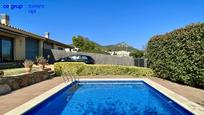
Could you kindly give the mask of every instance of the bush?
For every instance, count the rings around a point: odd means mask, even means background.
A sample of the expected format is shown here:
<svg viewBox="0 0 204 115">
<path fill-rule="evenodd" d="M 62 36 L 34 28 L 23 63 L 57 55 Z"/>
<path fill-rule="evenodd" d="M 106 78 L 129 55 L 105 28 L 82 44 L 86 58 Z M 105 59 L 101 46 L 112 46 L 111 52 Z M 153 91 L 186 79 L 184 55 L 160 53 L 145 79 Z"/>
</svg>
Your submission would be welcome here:
<svg viewBox="0 0 204 115">
<path fill-rule="evenodd" d="M 74 75 L 82 76 L 86 76 L 107 75 L 128 75 L 136 77 L 142 77 L 140 76 L 150 77 L 153 73 L 151 69 L 139 67 L 129 66 L 110 65 L 98 65 L 100 64 L 92 65 L 88 65 L 83 63 L 77 62 L 58 62 L 60 63 L 55 63 L 54 66 L 56 75 L 69 75 L 69 72 Z"/>
<path fill-rule="evenodd" d="M 32 68 L 32 67 L 34 63 L 32 60 L 25 60 L 23 64 L 25 68 Z"/>
<path fill-rule="evenodd" d="M 36 57 L 36 60 L 37 64 L 44 65 L 46 65 L 48 61 L 43 57 L 42 56 L 40 57 Z"/>
<path fill-rule="evenodd" d="M 142 51 L 134 51 L 136 52 L 131 52 L 130 55 L 131 56 L 135 58 L 140 58 L 144 56 L 144 52 Z"/>
<path fill-rule="evenodd" d="M 199 23 L 201 24 L 194 24 L 187 26 L 184 28 L 178 29 L 164 35 L 160 35 L 152 37 L 150 41 L 148 42 L 148 46 L 146 51 L 146 55 L 149 61 L 150 66 L 153 70 L 157 77 L 165 78 L 166 79 L 180 83 L 196 87 L 203 88 L 204 88 L 204 23 Z"/>
</svg>

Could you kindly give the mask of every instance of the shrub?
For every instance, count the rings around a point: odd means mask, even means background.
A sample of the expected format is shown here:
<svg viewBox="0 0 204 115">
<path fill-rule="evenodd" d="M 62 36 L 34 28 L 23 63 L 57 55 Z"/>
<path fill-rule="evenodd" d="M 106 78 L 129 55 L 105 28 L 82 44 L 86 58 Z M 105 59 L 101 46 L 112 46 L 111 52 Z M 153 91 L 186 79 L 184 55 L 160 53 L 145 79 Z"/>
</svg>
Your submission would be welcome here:
<svg viewBox="0 0 204 115">
<path fill-rule="evenodd" d="M 150 66 L 153 70 L 156 76 L 180 83 L 196 87 L 203 88 L 204 88 L 204 23 L 199 23 L 201 24 L 194 24 L 187 26 L 184 28 L 178 29 L 169 33 L 152 37 L 148 44 L 146 52 L 146 55 L 149 61 Z"/>
<path fill-rule="evenodd" d="M 32 71 L 32 67 L 34 63 L 32 60 L 25 60 L 23 64 L 25 68 L 25 71 L 29 73 Z"/>
<path fill-rule="evenodd" d="M 44 70 L 45 66 L 46 65 L 48 61 L 43 57 L 37 57 L 36 60 L 37 64 L 40 65 L 40 69 L 43 70 Z"/>
<path fill-rule="evenodd" d="M 146 77 L 150 77 L 153 73 L 151 69 L 139 67 L 129 66 L 111 65 L 101 65 L 97 64 L 93 65 L 88 65 L 83 63 L 77 62 L 57 62 L 59 63 L 55 63 L 54 66 L 56 75 L 69 75 L 69 72 L 74 75 L 82 76 L 86 76 L 107 75 L 128 75 L 138 77 L 142 77 L 140 76 Z"/>
<path fill-rule="evenodd" d="M 32 67 L 34 63 L 32 60 L 25 60 L 23 64 L 25 68 L 32 68 Z"/>
<path fill-rule="evenodd" d="M 48 61 L 43 57 L 37 57 L 36 60 L 37 64 L 46 65 Z"/>
</svg>

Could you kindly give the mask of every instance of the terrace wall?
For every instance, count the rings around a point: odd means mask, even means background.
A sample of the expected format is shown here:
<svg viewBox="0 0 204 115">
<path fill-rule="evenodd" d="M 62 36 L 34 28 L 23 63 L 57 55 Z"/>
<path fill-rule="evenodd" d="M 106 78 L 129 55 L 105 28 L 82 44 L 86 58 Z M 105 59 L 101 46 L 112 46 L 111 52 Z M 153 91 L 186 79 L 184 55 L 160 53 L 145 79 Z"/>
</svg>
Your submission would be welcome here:
<svg viewBox="0 0 204 115">
<path fill-rule="evenodd" d="M 43 71 L 39 71 L 31 73 L 27 73 L 16 75 L 14 75 L 6 77 L 0 77 L 0 95 L 7 93 L 13 90 L 19 89 L 33 84 L 46 80 L 52 77 L 50 74 L 50 69 L 47 69 Z"/>
</svg>

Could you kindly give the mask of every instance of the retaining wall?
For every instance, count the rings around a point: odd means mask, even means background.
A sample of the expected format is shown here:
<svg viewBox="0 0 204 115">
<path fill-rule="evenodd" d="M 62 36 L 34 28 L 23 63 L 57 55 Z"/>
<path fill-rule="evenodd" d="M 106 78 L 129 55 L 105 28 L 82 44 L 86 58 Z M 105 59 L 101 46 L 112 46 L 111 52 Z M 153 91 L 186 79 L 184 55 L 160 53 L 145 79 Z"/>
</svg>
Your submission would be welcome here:
<svg viewBox="0 0 204 115">
<path fill-rule="evenodd" d="M 19 89 L 33 84 L 46 80 L 52 77 L 49 73 L 50 69 L 46 69 L 46 70 L 34 72 L 32 73 L 27 73 L 16 75 L 4 77 L 0 77 L 0 95 L 7 93 L 8 93 L 13 90 Z"/>
</svg>

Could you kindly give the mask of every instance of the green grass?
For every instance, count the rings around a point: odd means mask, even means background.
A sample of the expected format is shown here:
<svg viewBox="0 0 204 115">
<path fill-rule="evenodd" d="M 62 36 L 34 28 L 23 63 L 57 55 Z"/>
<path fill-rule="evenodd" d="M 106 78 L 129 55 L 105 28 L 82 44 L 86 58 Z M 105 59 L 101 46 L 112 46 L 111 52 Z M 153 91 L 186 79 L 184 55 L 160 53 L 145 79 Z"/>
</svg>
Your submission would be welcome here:
<svg viewBox="0 0 204 115">
<path fill-rule="evenodd" d="M 25 68 L 14 68 L 12 69 L 2 69 L 3 72 L 4 70 L 4 77 L 12 75 L 23 74 L 21 73 L 26 73 L 25 70 Z M 32 72 L 35 72 L 40 70 L 36 67 L 33 67 L 32 70 Z"/>
</svg>

